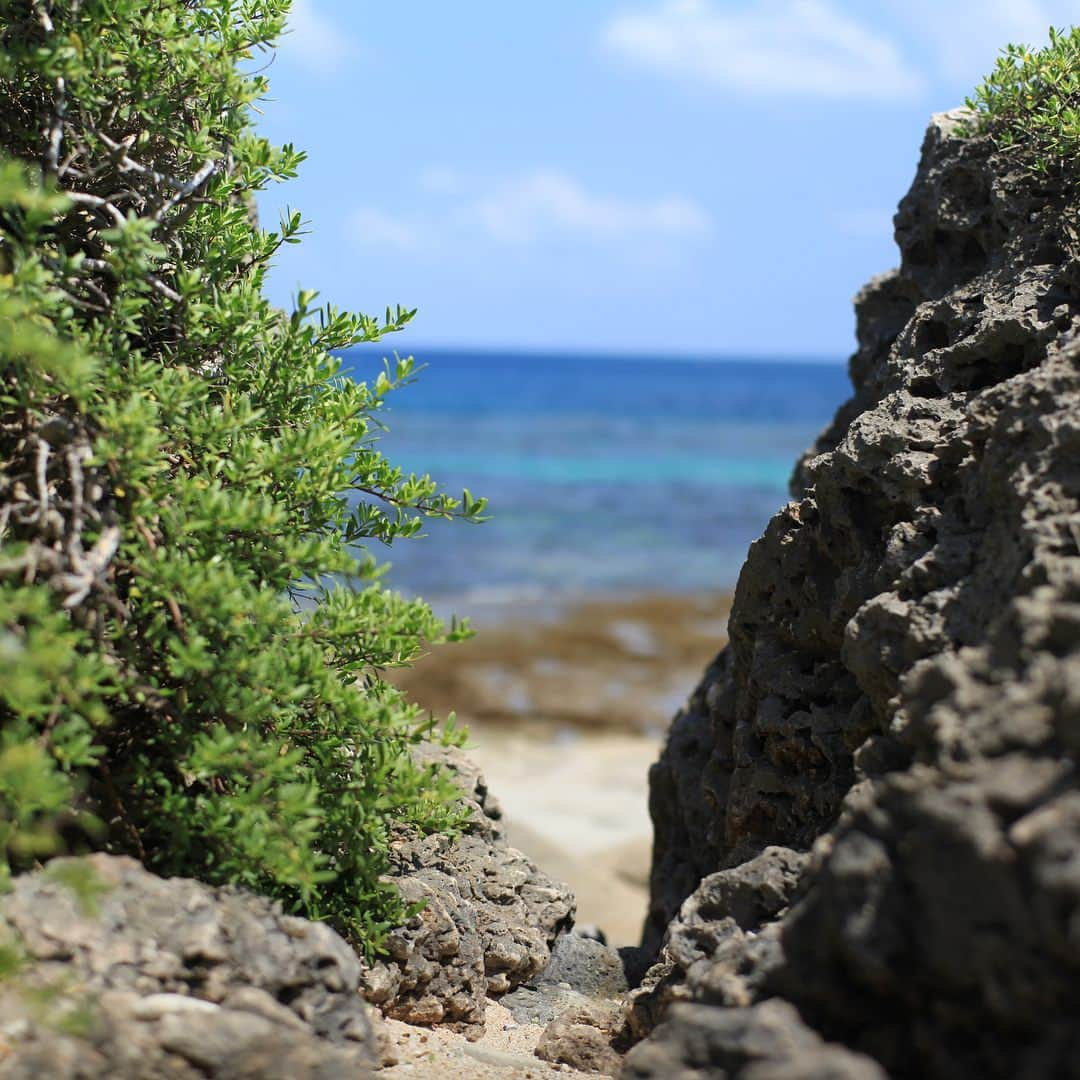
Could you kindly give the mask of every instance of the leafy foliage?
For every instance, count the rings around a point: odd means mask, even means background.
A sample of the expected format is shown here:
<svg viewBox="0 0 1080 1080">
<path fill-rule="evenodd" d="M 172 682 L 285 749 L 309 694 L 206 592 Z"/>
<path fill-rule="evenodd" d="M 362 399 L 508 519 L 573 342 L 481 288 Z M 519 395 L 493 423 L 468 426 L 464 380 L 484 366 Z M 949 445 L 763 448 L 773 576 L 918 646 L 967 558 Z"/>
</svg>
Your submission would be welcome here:
<svg viewBox="0 0 1080 1080">
<path fill-rule="evenodd" d="M 396 360 L 370 385 L 344 379 L 334 352 L 402 329 L 414 313 L 398 307 L 381 319 L 340 312 L 302 291 L 290 313 L 273 308 L 261 294 L 266 270 L 281 245 L 298 242 L 302 218 L 290 211 L 274 231 L 259 228 L 251 211 L 254 193 L 295 173 L 304 156 L 290 146 L 275 148 L 253 130 L 250 106 L 268 90 L 257 60 L 283 28 L 289 0 L 0 0 L 0 319 L 0 877 L 55 850 L 96 844 L 133 853 L 159 871 L 251 886 L 313 916 L 327 918 L 368 947 L 403 911 L 396 893 L 381 880 L 390 832 L 400 822 L 430 829 L 454 827 L 453 790 L 445 777 L 413 764 L 408 747 L 432 733 L 432 723 L 380 677 L 384 668 L 411 662 L 425 642 L 461 637 L 467 627 L 444 632 L 427 606 L 382 589 L 377 568 L 357 545 L 412 535 L 425 515 L 481 517 L 483 500 L 451 498 L 425 476 L 404 475 L 381 455 L 376 444 L 385 397 L 415 374 L 411 359 Z"/>
<path fill-rule="evenodd" d="M 1014 155 L 1019 166 L 1037 176 L 1058 178 L 1070 186 L 1076 183 L 1080 161 L 1080 26 L 1066 31 L 1051 29 L 1049 45 L 1040 50 L 1014 45 L 1007 46 L 993 71 L 966 103 L 978 113 L 977 130 L 989 134 L 1000 149 Z"/>
</svg>

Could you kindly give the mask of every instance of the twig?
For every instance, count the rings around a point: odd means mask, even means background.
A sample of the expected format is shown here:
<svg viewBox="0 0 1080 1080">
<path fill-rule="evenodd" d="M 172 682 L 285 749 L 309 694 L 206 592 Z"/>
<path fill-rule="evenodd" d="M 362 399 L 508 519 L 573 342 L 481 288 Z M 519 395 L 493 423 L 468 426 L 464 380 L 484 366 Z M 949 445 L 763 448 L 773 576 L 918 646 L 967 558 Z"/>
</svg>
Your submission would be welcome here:
<svg viewBox="0 0 1080 1080">
<path fill-rule="evenodd" d="M 40 23 L 48 33 L 54 32 L 54 26 L 44 4 L 39 1 L 34 6 Z"/>
<path fill-rule="evenodd" d="M 39 521 L 48 513 L 49 501 L 47 475 L 47 465 L 50 448 L 48 443 L 43 439 L 35 437 L 37 446 L 37 451 L 35 461 L 35 472 L 39 498 Z"/>
<path fill-rule="evenodd" d="M 82 602 L 104 574 L 106 568 L 118 549 L 121 536 L 120 528 L 111 525 L 103 531 L 92 549 L 84 555 L 78 554 L 75 548 L 72 553 L 73 572 L 55 575 L 53 584 L 69 593 L 62 606 L 69 610 Z"/>
<path fill-rule="evenodd" d="M 103 142 L 116 155 L 121 171 L 132 172 L 174 189 L 175 194 L 160 207 L 153 217 L 158 220 L 179 201 L 195 193 L 217 168 L 217 162 L 212 159 L 207 159 L 197 172 L 187 181 L 181 181 L 139 162 L 128 155 L 127 151 L 132 141 L 131 137 L 121 142 L 112 139 L 102 131 L 91 128 L 92 133 Z"/>
<path fill-rule="evenodd" d="M 120 211 L 106 199 L 86 193 L 68 190 L 64 193 L 69 199 L 77 204 L 104 210 L 111 215 L 115 223 L 122 226 L 126 223 L 126 219 Z"/>
<path fill-rule="evenodd" d="M 72 494 L 69 554 L 74 558 L 74 544 L 78 543 L 81 537 L 83 525 L 84 493 L 84 477 L 81 458 L 90 455 L 89 447 L 69 447 L 65 455 L 67 461 Z"/>
<path fill-rule="evenodd" d="M 172 301 L 176 303 L 182 302 L 182 297 L 177 292 L 167 285 L 159 278 L 152 274 L 148 274 L 147 279 L 153 288 Z"/>
<path fill-rule="evenodd" d="M 154 220 L 158 221 L 179 202 L 195 193 L 210 177 L 215 171 L 217 167 L 217 162 L 208 158 L 204 164 L 189 181 L 182 185 L 178 189 L 153 215 Z"/>
<path fill-rule="evenodd" d="M 46 719 L 38 738 L 39 745 L 46 749 L 51 732 L 58 720 L 60 715 L 60 709 L 63 702 L 63 694 L 57 694 L 54 699 L 52 707 L 49 714 Z"/>
<path fill-rule="evenodd" d="M 53 176 L 57 176 L 59 172 L 59 156 L 67 105 L 66 98 L 66 85 L 63 76 L 58 76 L 56 80 L 56 87 L 54 99 L 54 121 L 50 129 L 46 154 L 46 171 Z"/>
</svg>

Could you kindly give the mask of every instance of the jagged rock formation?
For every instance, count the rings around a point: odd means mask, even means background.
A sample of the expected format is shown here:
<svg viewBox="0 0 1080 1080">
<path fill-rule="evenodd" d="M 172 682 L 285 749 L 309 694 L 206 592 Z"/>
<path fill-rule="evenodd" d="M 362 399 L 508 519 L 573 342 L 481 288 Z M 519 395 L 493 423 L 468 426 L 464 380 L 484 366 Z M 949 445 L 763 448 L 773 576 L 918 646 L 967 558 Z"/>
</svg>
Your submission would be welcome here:
<svg viewBox="0 0 1080 1080">
<path fill-rule="evenodd" d="M 674 1002 L 706 1001 L 732 1007 L 749 1005 L 757 998 L 765 978 L 782 960 L 778 916 L 787 910 L 809 856 L 772 845 L 756 857 L 730 869 L 705 876 L 667 928 L 657 961 L 630 995 L 627 1019 L 630 1036 L 639 1040 L 660 1022 Z"/>
<path fill-rule="evenodd" d="M 798 1007 L 791 1024 L 810 1024 L 820 1038 L 872 1055 L 896 1077 L 1080 1076 L 1080 1038 L 1073 1019 L 1080 1000 L 1080 795 L 1076 766 L 1080 740 L 1080 207 L 1022 175 L 984 139 L 963 135 L 955 112 L 933 118 L 916 178 L 895 219 L 901 267 L 872 281 L 856 300 L 858 348 L 849 365 L 855 394 L 794 473 L 793 497 L 751 549 L 737 587 L 726 648 L 675 722 L 650 780 L 656 839 L 647 943 L 654 949 L 665 941 L 667 995 L 688 998 L 630 1058 L 632 1076 L 766 1075 L 761 1065 L 702 1049 L 729 1046 L 731 1028 L 773 996 Z M 735 911 L 713 910 L 693 950 L 685 939 L 699 902 L 667 928 L 701 880 L 721 870 L 737 874 L 771 844 L 813 855 L 793 901 L 747 935 Z M 806 1070 L 795 1053 L 769 1057 L 768 1077 L 848 1074 Z"/>
<path fill-rule="evenodd" d="M 232 1080 L 334 1080 L 343 1076 L 368 1077 L 379 1062 L 377 1017 L 357 993 L 361 966 L 355 954 L 329 926 L 283 915 L 276 903 L 235 889 L 209 887 L 188 879 L 160 879 L 129 858 L 96 855 L 83 860 L 59 859 L 43 871 L 20 876 L 0 907 L 0 943 L 22 957 L 19 969 L 0 985 L 0 1077 L 12 1080 L 91 1078 L 187 1080 L 210 1077 Z"/>
<path fill-rule="evenodd" d="M 364 971 L 363 994 L 390 1017 L 418 1024 L 443 1023 L 467 1027 L 482 1024 L 487 994 L 500 995 L 528 981 L 546 967 L 554 939 L 573 924 L 574 898 L 566 886 L 547 877 L 524 854 L 508 846 L 500 823 L 501 812 L 478 769 L 461 752 L 429 746 L 420 751 L 425 760 L 438 760 L 455 773 L 470 820 L 460 836 L 401 834 L 392 847 L 393 878 L 407 901 L 424 903 L 424 909 L 388 936 L 389 959 Z"/>
<path fill-rule="evenodd" d="M 393 855 L 395 878 L 407 899 L 425 902 L 425 909 L 388 935 L 389 959 L 368 965 L 328 926 L 284 915 L 276 904 L 238 889 L 214 888 L 187 879 L 159 879 L 131 859 L 101 855 L 56 861 L 40 872 L 17 877 L 13 893 L 0 901 L 0 1078 L 191 1078 L 202 1077 L 316 1080 L 370 1076 L 388 1052 L 378 1015 L 365 998 L 390 1016 L 422 1024 L 443 1023 L 478 1032 L 489 996 L 525 983 L 548 967 L 551 945 L 572 921 L 573 897 L 504 841 L 497 807 L 476 767 L 456 751 L 428 747 L 418 752 L 456 771 L 471 821 L 458 837 L 399 835 Z M 23 957 L 13 977 L 1 978 L 9 956 Z"/>
</svg>

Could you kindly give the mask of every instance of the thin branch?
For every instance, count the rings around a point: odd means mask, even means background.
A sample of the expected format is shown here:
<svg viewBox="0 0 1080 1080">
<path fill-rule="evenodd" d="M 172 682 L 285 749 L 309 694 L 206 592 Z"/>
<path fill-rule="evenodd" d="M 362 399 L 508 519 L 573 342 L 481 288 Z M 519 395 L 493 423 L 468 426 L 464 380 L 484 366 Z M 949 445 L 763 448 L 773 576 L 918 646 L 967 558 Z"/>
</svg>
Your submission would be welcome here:
<svg viewBox="0 0 1080 1080">
<path fill-rule="evenodd" d="M 45 5 L 39 1 L 34 4 L 35 11 L 42 26 L 48 33 L 54 33 L 54 26 L 46 8 Z"/>
<path fill-rule="evenodd" d="M 110 824 L 117 823 L 124 827 L 133 846 L 141 861 L 146 862 L 146 854 L 139 831 L 130 818 L 118 791 L 110 770 L 106 761 L 100 761 L 97 766 L 98 772 L 102 779 L 104 788 L 114 814 Z"/>
<path fill-rule="evenodd" d="M 356 491 L 370 496 L 397 508 L 405 510 L 413 510 L 428 516 L 450 519 L 455 517 L 464 518 L 464 514 L 423 501 L 412 503 L 383 491 L 355 483 L 350 486 L 349 490 Z"/>
<path fill-rule="evenodd" d="M 106 199 L 83 192 L 66 191 L 64 194 L 72 201 L 79 205 L 84 205 L 104 210 L 111 215 L 115 223 L 122 226 L 126 224 L 126 219 L 122 213 Z"/>
<path fill-rule="evenodd" d="M 65 455 L 67 461 L 72 495 L 69 554 L 74 559 L 74 545 L 80 541 L 83 527 L 84 499 L 84 476 L 82 468 L 83 456 L 88 457 L 92 454 L 87 446 L 69 447 Z"/>
<path fill-rule="evenodd" d="M 67 107 L 65 79 L 59 75 L 56 79 L 54 101 L 54 120 L 49 132 L 46 156 L 46 171 L 53 176 L 57 176 L 59 172 L 59 156 L 64 126 L 64 119 Z"/>
<path fill-rule="evenodd" d="M 69 594 L 64 601 L 62 606 L 67 609 L 73 608 L 82 602 L 103 576 L 108 565 L 118 549 L 121 536 L 120 528 L 110 525 L 102 533 L 90 552 L 71 558 L 74 572 L 62 573 L 54 576 L 52 583 Z"/>
<path fill-rule="evenodd" d="M 49 498 L 47 478 L 47 466 L 50 449 L 49 445 L 44 439 L 36 438 L 37 450 L 35 458 L 35 473 L 38 491 L 39 507 L 39 520 L 43 520 L 48 511 L 49 503 Z"/>
<path fill-rule="evenodd" d="M 181 186 L 158 210 L 153 216 L 154 220 L 160 221 L 164 215 L 178 203 L 196 193 L 201 186 L 210 178 L 217 168 L 217 162 L 208 158 L 191 179 Z"/>
<path fill-rule="evenodd" d="M 166 284 L 159 278 L 154 275 L 148 274 L 147 279 L 153 288 L 170 300 L 176 303 L 182 302 L 182 296 Z"/>
</svg>

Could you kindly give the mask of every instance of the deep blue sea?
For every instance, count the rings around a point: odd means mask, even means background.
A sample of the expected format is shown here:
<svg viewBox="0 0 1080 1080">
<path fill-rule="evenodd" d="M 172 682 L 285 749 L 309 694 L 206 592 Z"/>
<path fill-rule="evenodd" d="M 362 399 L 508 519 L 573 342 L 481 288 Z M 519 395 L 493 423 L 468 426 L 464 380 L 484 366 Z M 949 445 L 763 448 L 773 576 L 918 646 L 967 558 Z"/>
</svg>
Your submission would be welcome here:
<svg viewBox="0 0 1080 1080">
<path fill-rule="evenodd" d="M 386 583 L 408 594 L 425 596 L 444 612 L 594 594 L 718 590 L 732 587 L 749 545 L 787 498 L 787 483 L 794 462 L 850 392 L 843 363 L 648 358 L 593 355 L 488 353 L 416 349 L 417 361 L 426 364 L 414 383 L 391 394 L 383 417 L 390 430 L 379 443 L 391 461 L 409 471 L 428 472 L 456 494 L 463 486 L 490 499 L 491 520 L 483 524 L 431 521 L 420 536 L 374 552 L 393 564 Z M 346 374 L 372 379 L 381 368 L 382 351 L 356 350 L 346 355 Z"/>
</svg>

